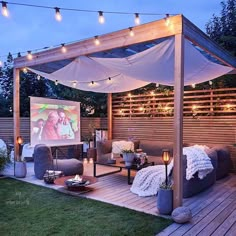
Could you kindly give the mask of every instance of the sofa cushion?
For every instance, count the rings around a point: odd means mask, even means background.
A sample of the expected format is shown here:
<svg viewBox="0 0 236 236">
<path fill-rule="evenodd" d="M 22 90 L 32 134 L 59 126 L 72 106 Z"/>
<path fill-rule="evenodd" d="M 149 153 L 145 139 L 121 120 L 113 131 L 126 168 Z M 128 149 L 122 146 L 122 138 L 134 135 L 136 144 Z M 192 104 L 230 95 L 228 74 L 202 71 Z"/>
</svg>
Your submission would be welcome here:
<svg viewBox="0 0 236 236">
<path fill-rule="evenodd" d="M 216 178 L 217 180 L 222 178 L 228 175 L 230 168 L 232 164 L 231 162 L 230 153 L 227 147 L 222 145 L 216 145 L 211 149 L 213 149 L 217 152 L 218 160 L 218 165 L 216 171 Z"/>
<path fill-rule="evenodd" d="M 139 149 L 140 147 L 143 151 L 144 152 L 148 154 L 146 155 L 157 156 L 159 157 L 162 156 L 162 150 L 165 149 L 169 149 L 172 157 L 173 155 L 173 144 L 172 142 L 162 141 L 156 141 L 144 140 L 140 140 L 140 142 Z"/>
<path fill-rule="evenodd" d="M 187 161 L 186 156 L 183 156 L 183 197 L 186 198 L 190 197 L 201 192 L 205 190 L 214 184 L 216 180 L 217 157 L 217 152 L 213 149 L 207 149 L 205 150 L 211 161 L 214 168 L 213 171 L 208 174 L 205 178 L 201 179 L 198 178 L 198 173 L 196 173 L 192 179 L 188 180 L 186 180 L 186 175 Z"/>
<path fill-rule="evenodd" d="M 123 141 L 113 141 L 112 144 L 112 152 L 114 156 L 115 157 L 119 157 L 123 150 L 130 150 L 134 151 L 134 143 L 131 141 L 127 141 L 121 140 Z"/>
</svg>

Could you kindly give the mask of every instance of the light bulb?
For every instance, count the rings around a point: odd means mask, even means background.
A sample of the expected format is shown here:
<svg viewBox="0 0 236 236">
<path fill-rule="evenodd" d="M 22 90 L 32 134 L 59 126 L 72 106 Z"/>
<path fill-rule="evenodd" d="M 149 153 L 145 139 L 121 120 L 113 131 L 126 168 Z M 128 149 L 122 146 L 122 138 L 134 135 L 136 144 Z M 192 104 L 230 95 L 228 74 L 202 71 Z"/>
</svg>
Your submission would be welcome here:
<svg viewBox="0 0 236 236">
<path fill-rule="evenodd" d="M 155 94 L 154 91 L 151 91 L 150 94 L 153 95 Z"/>
<path fill-rule="evenodd" d="M 128 93 L 128 97 L 131 97 L 133 95 L 130 93 Z"/>
<path fill-rule="evenodd" d="M 27 68 L 25 66 L 23 69 L 24 74 L 25 73 L 27 73 Z"/>
<path fill-rule="evenodd" d="M 58 85 L 58 80 L 55 80 L 55 85 Z"/>
<path fill-rule="evenodd" d="M 214 84 L 213 83 L 210 79 L 209 84 L 210 85 Z"/>
<path fill-rule="evenodd" d="M 77 82 L 75 81 L 74 80 L 72 84 L 74 89 L 75 88 L 77 87 Z"/>
<path fill-rule="evenodd" d="M 2 61 L 0 61 L 0 67 L 4 66 L 3 65 Z"/>
<path fill-rule="evenodd" d="M 135 24 L 138 25 L 140 24 L 140 18 L 138 13 L 135 13 Z"/>
<path fill-rule="evenodd" d="M 3 1 L 2 2 L 2 15 L 6 17 L 8 17 L 9 16 L 9 12 L 7 8 L 7 3 Z"/>
<path fill-rule="evenodd" d="M 97 45 L 100 45 L 100 40 L 99 42 L 98 36 L 93 37 L 96 39 L 94 41 L 95 45 L 99 46 Z"/>
<path fill-rule="evenodd" d="M 66 48 L 64 43 L 62 44 L 61 45 L 61 49 L 62 53 L 66 53 L 67 52 L 67 48 Z"/>
<path fill-rule="evenodd" d="M 166 14 L 165 21 L 166 26 L 169 26 L 170 22 L 169 14 Z"/>
<path fill-rule="evenodd" d="M 28 51 L 28 52 L 27 56 L 28 60 L 32 60 L 33 58 L 33 56 L 31 52 L 32 51 Z"/>
<path fill-rule="evenodd" d="M 159 87 L 159 83 L 156 83 L 156 87 Z"/>
<path fill-rule="evenodd" d="M 196 84 L 193 84 L 191 85 L 193 89 L 194 88 L 196 87 Z"/>
<path fill-rule="evenodd" d="M 40 80 L 41 76 L 40 78 L 40 75 L 37 75 L 37 80 Z"/>
<path fill-rule="evenodd" d="M 129 30 L 129 34 L 132 38 L 134 35 L 134 33 L 132 27 L 129 28 L 130 32 Z"/>
<path fill-rule="evenodd" d="M 62 20 L 62 16 L 60 12 L 60 8 L 56 7 L 55 8 L 55 18 L 57 21 L 61 21 Z"/>
<path fill-rule="evenodd" d="M 98 20 L 100 24 L 104 24 L 105 20 L 104 15 L 103 17 L 103 12 L 101 11 L 97 12 L 99 13 L 99 17 Z"/>
</svg>

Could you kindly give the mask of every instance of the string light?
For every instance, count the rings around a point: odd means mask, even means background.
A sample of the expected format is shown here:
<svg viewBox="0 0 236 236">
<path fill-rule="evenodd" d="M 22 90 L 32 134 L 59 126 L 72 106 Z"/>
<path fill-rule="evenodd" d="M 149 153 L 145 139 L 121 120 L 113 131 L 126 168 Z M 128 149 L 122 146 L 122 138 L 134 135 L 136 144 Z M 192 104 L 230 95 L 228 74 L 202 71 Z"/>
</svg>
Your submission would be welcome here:
<svg viewBox="0 0 236 236">
<path fill-rule="evenodd" d="M 55 85 L 58 85 L 58 80 L 55 80 Z"/>
<path fill-rule="evenodd" d="M 56 7 L 55 8 L 55 19 L 60 22 L 62 20 L 62 16 L 60 12 L 60 8 Z"/>
<path fill-rule="evenodd" d="M 128 93 L 128 97 L 131 97 L 133 95 L 130 93 Z"/>
<path fill-rule="evenodd" d="M 61 44 L 61 49 L 62 53 L 66 53 L 67 51 L 67 50 L 64 43 Z"/>
<path fill-rule="evenodd" d="M 193 105 L 192 108 L 192 110 L 196 110 L 197 106 L 195 105 Z"/>
<path fill-rule="evenodd" d="M 28 72 L 26 67 L 24 67 L 23 70 L 24 73 L 26 74 Z"/>
<path fill-rule="evenodd" d="M 77 81 L 73 81 L 72 84 L 73 88 L 76 88 L 77 86 Z"/>
<path fill-rule="evenodd" d="M 150 94 L 153 95 L 155 94 L 154 91 L 151 91 Z"/>
<path fill-rule="evenodd" d="M 28 60 L 32 60 L 33 58 L 33 56 L 31 52 L 32 51 L 28 51 L 28 52 L 27 56 Z"/>
<path fill-rule="evenodd" d="M 2 15 L 6 17 L 10 16 L 9 15 L 9 12 L 7 8 L 7 2 L 2 1 Z"/>
<path fill-rule="evenodd" d="M 4 66 L 3 65 L 2 61 L 0 59 L 0 67 Z"/>
<path fill-rule="evenodd" d="M 156 87 L 158 88 L 159 87 L 159 83 L 156 83 Z"/>
<path fill-rule="evenodd" d="M 93 37 L 96 39 L 94 41 L 95 45 L 99 46 L 97 45 L 100 45 L 100 40 L 99 42 L 98 36 Z"/>
<path fill-rule="evenodd" d="M 140 20 L 139 13 L 135 13 L 135 24 L 138 25 L 140 24 Z"/>
<path fill-rule="evenodd" d="M 169 14 L 166 14 L 165 21 L 166 26 L 169 26 L 170 22 Z"/>
<path fill-rule="evenodd" d="M 210 79 L 209 84 L 210 85 L 214 84 L 213 83 Z"/>
<path fill-rule="evenodd" d="M 193 89 L 194 88 L 196 87 L 196 84 L 193 84 L 191 85 Z"/>
<path fill-rule="evenodd" d="M 144 109 L 142 106 L 138 109 L 141 111 L 145 110 Z"/>
<path fill-rule="evenodd" d="M 40 78 L 40 75 L 37 75 L 37 80 L 40 80 L 41 76 Z"/>
<path fill-rule="evenodd" d="M 134 32 L 132 27 L 129 27 L 129 34 L 132 38 L 134 36 Z"/>
<path fill-rule="evenodd" d="M 99 12 L 99 16 L 98 20 L 100 24 L 104 24 L 105 20 L 103 13 L 103 11 L 99 11 L 98 14 Z"/>
</svg>

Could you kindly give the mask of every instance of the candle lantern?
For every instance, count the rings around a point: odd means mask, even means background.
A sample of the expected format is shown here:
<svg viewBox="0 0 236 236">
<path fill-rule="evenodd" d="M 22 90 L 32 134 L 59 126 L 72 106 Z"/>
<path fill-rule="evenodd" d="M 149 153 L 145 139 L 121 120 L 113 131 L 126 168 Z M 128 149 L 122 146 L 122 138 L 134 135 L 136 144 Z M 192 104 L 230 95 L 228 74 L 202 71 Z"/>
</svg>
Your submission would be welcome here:
<svg viewBox="0 0 236 236">
<path fill-rule="evenodd" d="M 165 165 L 165 174 L 166 178 L 165 181 L 167 187 L 168 184 L 168 180 L 167 171 L 167 167 L 169 163 L 170 159 L 170 151 L 167 149 L 163 149 L 162 152 L 162 159 Z"/>
</svg>

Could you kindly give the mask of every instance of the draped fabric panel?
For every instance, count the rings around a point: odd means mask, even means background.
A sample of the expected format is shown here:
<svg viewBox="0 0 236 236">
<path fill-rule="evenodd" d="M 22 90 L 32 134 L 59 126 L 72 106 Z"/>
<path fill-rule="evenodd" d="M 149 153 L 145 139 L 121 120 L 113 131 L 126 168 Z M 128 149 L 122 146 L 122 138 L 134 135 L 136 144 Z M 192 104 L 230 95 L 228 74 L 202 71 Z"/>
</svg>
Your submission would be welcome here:
<svg viewBox="0 0 236 236">
<path fill-rule="evenodd" d="M 51 80 L 58 80 L 59 83 L 72 87 L 87 91 L 101 92 L 108 93 L 112 93 L 128 91 L 142 87 L 150 83 L 156 83 L 174 86 L 174 60 L 175 48 L 174 37 L 168 39 L 153 47 L 131 56 L 123 58 L 104 58 L 81 56 L 77 58 L 69 64 L 52 73 L 45 73 L 41 71 L 29 68 L 31 71 Z M 231 67 L 220 65 L 210 61 L 204 56 L 185 38 L 184 47 L 184 84 L 187 85 L 195 84 L 207 81 L 223 75 L 232 71 Z"/>
</svg>

